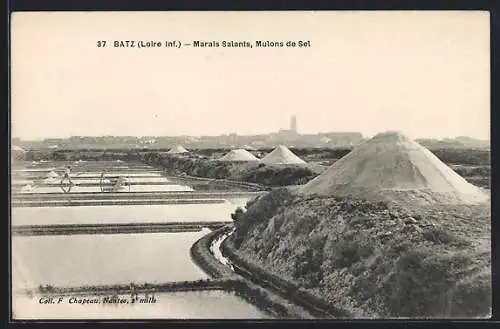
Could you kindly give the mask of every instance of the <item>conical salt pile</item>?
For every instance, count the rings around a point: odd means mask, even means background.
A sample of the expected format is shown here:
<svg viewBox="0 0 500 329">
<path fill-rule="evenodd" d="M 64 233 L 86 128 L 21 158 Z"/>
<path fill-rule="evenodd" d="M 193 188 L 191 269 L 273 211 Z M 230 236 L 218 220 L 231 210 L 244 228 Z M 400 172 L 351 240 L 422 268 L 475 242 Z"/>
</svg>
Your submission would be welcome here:
<svg viewBox="0 0 500 329">
<path fill-rule="evenodd" d="M 281 145 L 276 148 L 270 153 L 260 160 L 265 164 L 305 164 L 306 162 L 301 159 L 289 150 L 286 146 Z"/>
<path fill-rule="evenodd" d="M 169 150 L 167 153 L 171 154 L 175 154 L 186 153 L 188 152 L 183 146 L 179 145 Z"/>
<path fill-rule="evenodd" d="M 46 176 L 46 178 L 56 178 L 60 176 L 55 172 L 53 171 L 50 171 Z"/>
<path fill-rule="evenodd" d="M 229 161 L 233 162 L 246 161 L 259 161 L 259 159 L 245 149 L 235 149 L 237 150 L 232 150 L 218 160 L 221 161 Z"/>
<path fill-rule="evenodd" d="M 466 203 L 479 203 L 488 201 L 489 195 L 479 188 L 469 183 L 440 160 L 428 150 L 409 138 L 398 132 L 385 132 L 377 135 L 371 139 L 356 147 L 348 154 L 336 162 L 323 173 L 302 187 L 300 191 L 305 194 L 348 196 L 370 200 L 381 200 L 403 202 L 410 204 L 418 204 L 441 203 L 449 204 Z"/>
</svg>

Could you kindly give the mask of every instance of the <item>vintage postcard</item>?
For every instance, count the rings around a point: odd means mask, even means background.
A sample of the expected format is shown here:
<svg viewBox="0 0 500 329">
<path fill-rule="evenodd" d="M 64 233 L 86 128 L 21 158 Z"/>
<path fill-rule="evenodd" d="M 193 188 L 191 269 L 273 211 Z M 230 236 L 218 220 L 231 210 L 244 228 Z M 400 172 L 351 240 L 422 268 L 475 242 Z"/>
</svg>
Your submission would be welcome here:
<svg viewBox="0 0 500 329">
<path fill-rule="evenodd" d="M 14 12 L 11 17 L 11 302 L 13 320 L 87 319 L 375 319 L 490 318 L 491 312 L 490 117 L 490 39 L 488 11 L 315 11 L 227 12 Z"/>
</svg>

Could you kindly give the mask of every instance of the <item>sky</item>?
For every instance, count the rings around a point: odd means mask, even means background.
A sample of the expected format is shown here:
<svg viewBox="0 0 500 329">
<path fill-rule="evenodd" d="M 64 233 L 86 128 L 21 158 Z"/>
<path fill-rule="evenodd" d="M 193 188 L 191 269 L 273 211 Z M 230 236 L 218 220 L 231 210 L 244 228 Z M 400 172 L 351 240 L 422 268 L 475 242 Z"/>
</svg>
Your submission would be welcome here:
<svg viewBox="0 0 500 329">
<path fill-rule="evenodd" d="M 217 135 L 231 133 L 245 135 L 275 132 L 289 126 L 290 117 L 296 114 L 298 133 L 340 132 L 361 132 L 365 137 L 389 130 L 399 130 L 414 138 L 439 138 L 461 136 L 489 139 L 490 105 L 489 13 L 480 11 L 432 11 L 342 12 L 30 12 L 13 13 L 11 20 L 11 136 L 29 140 L 56 137 L 109 135 L 140 136 Z M 151 48 L 114 48 L 114 40 L 155 41 L 243 41 L 310 41 L 311 47 L 253 48 L 220 47 L 216 48 L 171 47 Z M 107 41 L 106 47 L 97 47 L 97 41 Z"/>
</svg>

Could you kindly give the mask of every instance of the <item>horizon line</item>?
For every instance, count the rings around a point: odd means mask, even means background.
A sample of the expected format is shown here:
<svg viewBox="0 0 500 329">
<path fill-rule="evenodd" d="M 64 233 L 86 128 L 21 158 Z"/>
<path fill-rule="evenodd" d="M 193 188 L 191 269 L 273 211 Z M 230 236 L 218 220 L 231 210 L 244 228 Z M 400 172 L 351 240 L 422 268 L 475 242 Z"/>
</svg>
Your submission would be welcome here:
<svg viewBox="0 0 500 329">
<path fill-rule="evenodd" d="M 236 136 L 241 137 L 262 136 L 279 134 L 279 132 L 272 132 L 268 133 L 261 133 L 240 135 L 236 133 L 225 133 L 217 135 L 205 134 L 207 135 L 189 135 L 185 134 L 181 135 L 112 135 L 108 134 L 98 135 L 84 135 L 56 136 L 33 138 L 25 138 L 17 136 L 11 136 L 11 141 L 15 139 L 25 142 L 39 142 L 52 139 L 56 139 L 65 140 L 78 137 L 81 138 L 101 138 L 110 137 L 123 138 L 127 137 L 138 138 L 180 138 L 193 137 L 197 138 L 210 137 L 219 137 Z M 360 132 L 352 131 L 337 131 L 335 132 L 300 133 L 296 132 L 297 136 L 312 135 L 339 134 L 360 134 L 362 138 L 371 138 L 380 133 L 370 134 L 364 134 Z M 463 138 L 468 138 L 485 141 L 491 141 L 490 137 L 486 138 L 482 137 L 481 138 L 468 135 L 455 135 L 453 136 L 441 137 L 423 136 L 415 137 L 411 139 L 430 139 L 441 140 Z M 290 130 L 282 129 L 286 132 Z"/>
</svg>

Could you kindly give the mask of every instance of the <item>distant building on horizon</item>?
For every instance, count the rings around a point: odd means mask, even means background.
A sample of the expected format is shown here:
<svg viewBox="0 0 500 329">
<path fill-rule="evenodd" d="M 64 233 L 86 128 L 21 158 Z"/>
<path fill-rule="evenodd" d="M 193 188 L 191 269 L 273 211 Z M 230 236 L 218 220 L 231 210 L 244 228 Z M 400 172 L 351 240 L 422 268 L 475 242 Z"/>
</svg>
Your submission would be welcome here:
<svg viewBox="0 0 500 329">
<path fill-rule="evenodd" d="M 290 121 L 290 125 L 289 129 L 280 129 L 278 132 L 277 136 L 271 136 L 272 140 L 276 139 L 281 140 L 286 140 L 295 139 L 299 137 L 299 135 L 297 131 L 297 120 L 295 115 L 292 115 Z"/>
<path fill-rule="evenodd" d="M 295 115 L 291 117 L 290 128 L 291 131 L 296 132 L 297 132 L 297 122 L 296 117 Z"/>
</svg>

